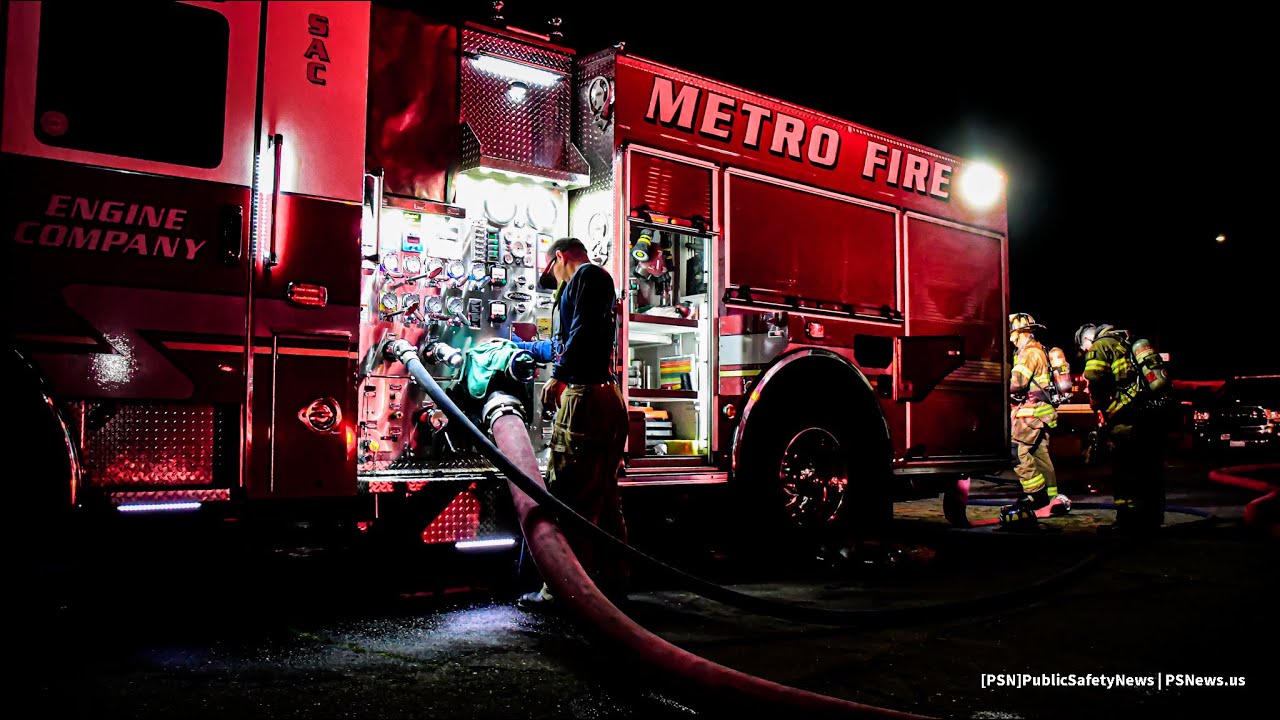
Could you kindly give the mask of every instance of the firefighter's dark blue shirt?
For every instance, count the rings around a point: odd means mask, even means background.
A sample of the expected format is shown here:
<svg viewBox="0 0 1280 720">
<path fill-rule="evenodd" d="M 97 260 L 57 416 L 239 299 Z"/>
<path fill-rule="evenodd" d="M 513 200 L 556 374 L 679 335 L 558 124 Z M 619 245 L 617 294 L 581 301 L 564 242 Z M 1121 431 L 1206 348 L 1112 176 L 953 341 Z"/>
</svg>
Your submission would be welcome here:
<svg viewBox="0 0 1280 720">
<path fill-rule="evenodd" d="M 601 384 L 613 381 L 612 362 L 616 328 L 616 295 L 612 279 L 605 269 L 586 261 L 576 271 L 561 291 L 558 303 L 557 325 L 551 340 L 531 341 L 515 341 L 520 348 L 530 351 L 538 362 L 554 362 L 552 377 L 566 383 L 581 384 Z"/>
</svg>

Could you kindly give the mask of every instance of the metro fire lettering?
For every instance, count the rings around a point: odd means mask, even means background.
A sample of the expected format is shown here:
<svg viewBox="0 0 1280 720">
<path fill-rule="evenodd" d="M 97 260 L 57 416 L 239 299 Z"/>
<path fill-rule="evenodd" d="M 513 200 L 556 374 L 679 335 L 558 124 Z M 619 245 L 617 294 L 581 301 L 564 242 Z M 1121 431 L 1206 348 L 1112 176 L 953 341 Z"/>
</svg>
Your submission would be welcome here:
<svg viewBox="0 0 1280 720">
<path fill-rule="evenodd" d="M 808 158 L 811 163 L 817 166 L 827 168 L 834 168 L 838 158 L 840 139 L 839 133 L 833 129 L 815 125 L 808 148 Z"/>
<path fill-rule="evenodd" d="M 670 78 L 654 75 L 644 121 L 729 144 L 737 142 L 750 151 L 767 150 L 770 154 L 826 170 L 837 168 L 843 137 L 840 130 L 813 122 L 810 116 L 798 117 L 689 83 L 681 84 Z M 935 159 L 928 152 L 906 150 L 868 139 L 862 174 L 864 179 L 949 202 L 952 165 Z"/>
<path fill-rule="evenodd" d="M 949 200 L 949 192 L 943 187 L 950 184 L 950 175 L 953 170 L 952 166 L 944 163 L 932 161 L 928 158 L 909 152 L 905 153 L 905 171 L 900 172 L 903 167 L 903 152 L 898 148 L 891 149 L 886 145 L 868 140 L 867 151 L 861 176 L 869 180 L 876 180 L 879 172 L 878 168 L 885 168 L 884 182 L 890 185 L 932 196 L 945 200 Z"/>
<path fill-rule="evenodd" d="M 673 82 L 667 78 L 655 77 L 648 110 L 645 119 L 651 122 L 657 121 L 669 127 L 674 127 L 691 132 L 693 128 L 693 117 L 698 105 L 700 90 L 694 86 L 686 85 L 681 89 L 679 95 L 675 95 Z"/>
<path fill-rule="evenodd" d="M 725 140 L 731 139 L 732 134 L 729 127 L 720 127 L 721 123 L 732 123 L 733 113 L 723 110 L 727 106 L 731 111 L 734 107 L 735 103 L 734 99 L 713 93 L 708 93 L 708 106 L 699 131 L 704 135 Z"/>
<path fill-rule="evenodd" d="M 834 169 L 838 161 L 841 135 L 835 129 L 816 124 L 809 126 L 804 119 L 780 113 L 775 117 L 769 109 L 744 101 L 739 109 L 737 99 L 686 84 L 677 89 L 674 80 L 655 75 L 645 116 L 646 121 L 728 143 L 734 140 L 734 123 L 743 115 L 747 122 L 741 136 L 742 146 L 755 151 L 761 147 L 766 124 L 772 122 L 773 126 L 768 141 L 769 153 L 799 162 L 806 162 L 822 169 Z"/>
<path fill-rule="evenodd" d="M 17 224 L 14 236 L 15 243 L 49 248 L 64 247 L 71 250 L 109 252 L 194 261 L 201 248 L 208 242 L 171 233 L 152 235 L 145 232 L 128 232 L 118 229 L 106 229 L 66 223 L 25 221 Z M 46 217 L 72 221 L 77 220 L 136 228 L 148 228 L 183 231 L 187 210 L 139 204 L 55 194 L 50 196 L 43 213 Z"/>
<path fill-rule="evenodd" d="M 759 150 L 762 121 L 771 118 L 771 111 L 766 108 L 744 102 L 741 109 L 742 114 L 747 115 L 747 125 L 743 144 L 747 147 L 754 150 Z"/>
</svg>

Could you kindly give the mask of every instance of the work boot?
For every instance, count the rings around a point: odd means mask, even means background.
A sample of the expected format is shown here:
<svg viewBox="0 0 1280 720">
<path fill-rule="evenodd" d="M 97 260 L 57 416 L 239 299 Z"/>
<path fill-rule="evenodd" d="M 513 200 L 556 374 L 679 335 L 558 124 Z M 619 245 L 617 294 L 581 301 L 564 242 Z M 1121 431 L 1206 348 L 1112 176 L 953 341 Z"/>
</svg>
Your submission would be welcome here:
<svg viewBox="0 0 1280 720">
<path fill-rule="evenodd" d="M 1026 496 L 1021 502 L 1029 507 L 1034 511 L 1048 506 L 1052 501 L 1047 490 L 1043 489 Z"/>
<path fill-rule="evenodd" d="M 1060 494 L 1054 497 L 1050 505 L 1050 514 L 1054 516 L 1064 516 L 1070 513 L 1071 507 L 1071 500 L 1066 496 Z"/>
</svg>

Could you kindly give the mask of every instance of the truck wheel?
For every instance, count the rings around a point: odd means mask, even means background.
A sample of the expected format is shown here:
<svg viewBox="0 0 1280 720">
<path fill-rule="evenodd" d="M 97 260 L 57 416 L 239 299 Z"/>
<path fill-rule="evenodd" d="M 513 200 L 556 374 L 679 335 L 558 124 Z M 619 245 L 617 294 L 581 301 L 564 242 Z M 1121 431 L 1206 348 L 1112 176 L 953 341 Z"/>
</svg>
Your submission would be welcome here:
<svg viewBox="0 0 1280 720">
<path fill-rule="evenodd" d="M 835 519 L 844 501 L 849 479 L 848 466 L 840 440 L 826 428 L 807 427 L 799 430 L 787 443 L 778 462 L 778 480 L 782 493 L 784 519 L 789 525 L 803 529 L 820 528 Z"/>
<path fill-rule="evenodd" d="M 758 424 L 746 434 L 736 479 L 749 506 L 746 513 L 756 521 L 748 523 L 747 531 L 760 537 L 798 542 L 830 542 L 853 538 L 864 539 L 877 536 L 893 513 L 887 486 L 888 467 L 877 467 L 877 439 L 855 419 L 829 410 L 775 407 L 764 417 L 752 418 Z"/>
</svg>

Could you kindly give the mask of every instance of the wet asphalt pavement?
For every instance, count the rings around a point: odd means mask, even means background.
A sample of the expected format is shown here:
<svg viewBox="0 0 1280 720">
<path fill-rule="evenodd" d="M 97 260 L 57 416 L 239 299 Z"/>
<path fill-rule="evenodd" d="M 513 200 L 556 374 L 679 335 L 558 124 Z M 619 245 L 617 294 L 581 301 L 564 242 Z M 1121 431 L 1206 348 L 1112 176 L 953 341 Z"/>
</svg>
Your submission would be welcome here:
<svg viewBox="0 0 1280 720">
<path fill-rule="evenodd" d="M 145 523 L 109 524 L 77 539 L 72 560 L 46 565 L 15 596 L 36 606 L 15 614 L 16 690 L 44 713 L 75 717 L 404 718 L 660 718 L 716 715 L 694 697 L 675 696 L 564 617 L 523 613 L 511 602 L 516 591 L 536 582 L 528 569 L 516 580 L 516 555 L 502 552 L 458 558 L 444 553 L 385 554 L 360 546 L 333 546 L 305 533 L 266 542 L 226 523 L 195 528 L 174 518 L 128 518 Z M 888 555 L 867 552 L 841 564 L 739 557 L 687 513 L 653 524 L 633 521 L 634 541 L 702 574 L 750 593 L 835 608 L 866 609 L 961 600 L 1028 586 L 1102 550 L 1107 557 L 1082 575 L 1023 604 L 902 626 L 847 629 L 802 625 L 746 614 L 641 578 L 628 611 L 639 623 L 679 646 L 739 670 L 855 701 L 945 717 L 1197 716 L 1267 711 L 1277 633 L 1278 548 L 1241 528 L 1238 511 L 1250 494 L 1206 482 L 1204 467 L 1178 464 L 1171 472 L 1169 503 L 1210 509 L 1220 521 L 1185 527 L 1148 543 L 1099 542 L 1092 527 L 1110 520 L 1106 511 L 1078 510 L 1055 531 L 1029 537 L 947 527 L 937 500 L 900 506 Z M 983 673 L 1152 675 L 1170 673 L 1244 677 L 1245 687 L 1145 688 L 981 688 Z M 1060 485 L 1077 500 L 1107 500 L 1096 475 L 1067 471 Z M 666 505 L 670 498 L 632 495 L 627 508 L 638 516 L 646 504 Z M 998 495 L 1008 489 L 980 484 L 974 494 Z M 1169 524 L 1190 523 L 1195 517 L 1170 514 Z M 974 507 L 974 518 L 995 510 Z"/>
</svg>

